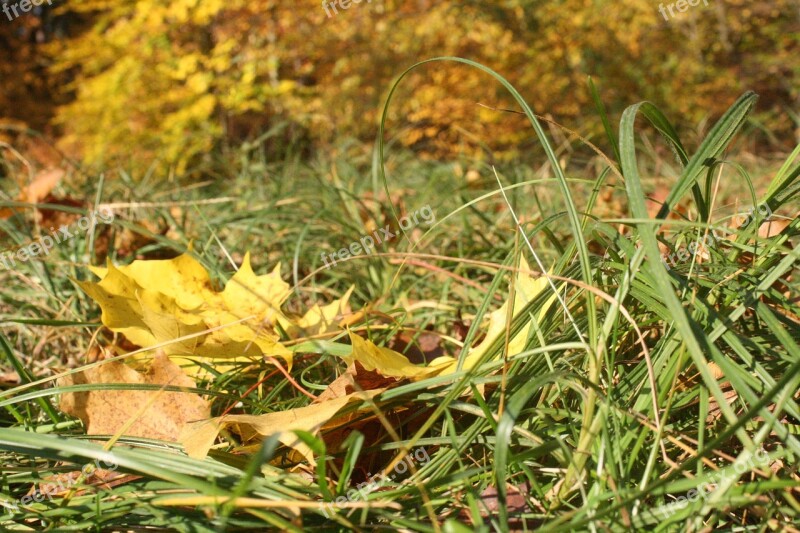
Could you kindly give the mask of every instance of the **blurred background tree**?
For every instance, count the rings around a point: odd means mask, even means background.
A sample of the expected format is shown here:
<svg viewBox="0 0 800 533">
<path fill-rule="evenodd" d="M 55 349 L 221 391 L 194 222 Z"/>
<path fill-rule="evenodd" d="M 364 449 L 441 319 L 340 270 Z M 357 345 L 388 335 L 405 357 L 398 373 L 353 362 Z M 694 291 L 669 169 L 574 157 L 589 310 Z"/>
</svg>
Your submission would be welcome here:
<svg viewBox="0 0 800 533">
<path fill-rule="evenodd" d="M 797 0 L 713 0 L 665 20 L 654 1 L 646 0 L 518 0 L 487 1 L 377 0 L 352 5 L 329 17 L 319 0 L 245 2 L 241 0 L 70 0 L 0 25 L 0 40 L 13 52 L 1 61 L 0 117 L 21 119 L 36 128 L 53 128 L 62 148 L 92 164 L 151 162 L 154 157 L 180 172 L 232 144 L 255 138 L 276 123 L 290 124 L 292 135 L 317 146 L 335 142 L 340 135 L 373 140 L 384 97 L 395 77 L 414 62 L 434 56 L 455 55 L 485 63 L 510 79 L 537 111 L 589 135 L 594 130 L 583 119 L 594 114 L 585 81 L 591 75 L 600 83 L 604 99 L 614 113 L 641 99 L 653 100 L 678 124 L 692 124 L 724 110 L 745 88 L 761 94 L 759 107 L 778 145 L 793 143 L 800 92 L 800 13 Z M 490 109 L 513 107 L 511 100 L 488 77 L 463 65 L 436 63 L 411 74 L 392 110 L 392 132 L 402 144 L 433 157 L 447 158 L 458 152 L 479 156 L 488 142 L 494 155 L 518 156 L 531 134 L 518 116 Z M 63 21 L 60 29 L 51 26 L 54 19 Z"/>
</svg>

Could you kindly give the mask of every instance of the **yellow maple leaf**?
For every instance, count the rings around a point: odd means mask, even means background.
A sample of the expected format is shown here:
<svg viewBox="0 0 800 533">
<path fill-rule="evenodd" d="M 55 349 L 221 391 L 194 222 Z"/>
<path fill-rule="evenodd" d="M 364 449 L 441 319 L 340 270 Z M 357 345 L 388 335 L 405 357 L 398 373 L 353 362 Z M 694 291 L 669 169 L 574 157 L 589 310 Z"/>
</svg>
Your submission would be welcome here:
<svg viewBox="0 0 800 533">
<path fill-rule="evenodd" d="M 455 372 L 458 367 L 458 360 L 451 356 L 438 357 L 426 367 L 420 367 L 410 362 L 406 356 L 387 348 L 380 347 L 351 333 L 350 337 L 353 348 L 351 354 L 342 358 L 350 364 L 357 360 L 366 370 L 373 370 L 387 377 L 404 378 L 418 380 L 437 375 L 445 375 Z M 504 335 L 510 306 L 510 302 L 505 302 L 502 307 L 489 315 L 489 323 L 486 336 L 480 344 L 470 349 L 462 366 L 462 370 L 469 370 L 477 364 L 497 338 Z M 534 279 L 529 273 L 529 264 L 521 257 L 519 270 L 515 282 L 515 294 L 513 308 L 515 318 L 529 302 L 548 287 L 547 277 L 542 276 Z M 527 340 L 531 325 L 529 322 L 508 341 L 508 355 L 514 355 L 521 353 Z M 541 309 L 537 318 L 541 318 L 555 299 L 554 294 Z"/>
<path fill-rule="evenodd" d="M 286 320 L 279 309 L 289 294 L 289 286 L 279 278 L 279 266 L 270 274 L 257 277 L 250 265 L 249 253 L 245 256 L 242 266 L 221 292 L 214 291 L 208 274 L 204 267 L 190 255 L 185 254 L 171 260 L 134 261 L 131 265 L 116 267 L 109 262 L 107 268 L 91 267 L 92 271 L 103 279 L 99 282 L 79 282 L 80 287 L 102 307 L 101 321 L 110 329 L 123 334 L 132 342 L 145 348 L 165 343 L 164 351 L 171 356 L 224 357 L 257 357 L 262 355 L 282 357 L 291 367 L 292 354 L 280 341 L 274 327 L 279 318 Z M 195 335 L 187 339 L 180 338 Z"/>
<path fill-rule="evenodd" d="M 323 306 L 316 304 L 302 317 L 291 321 L 282 316 L 277 317 L 281 326 L 290 336 L 294 338 L 302 336 L 307 337 L 317 336 L 334 331 L 340 330 L 338 319 L 350 311 L 348 303 L 350 297 L 355 287 L 351 286 L 345 294 L 341 298 Z"/>
<path fill-rule="evenodd" d="M 477 364 L 498 337 L 505 335 L 509 311 L 509 300 L 501 308 L 489 314 L 489 324 L 485 338 L 480 344 L 470 349 L 462 366 L 462 370 L 469 370 Z M 526 260 L 521 256 L 518 274 L 515 281 L 515 294 L 513 306 L 512 317 L 516 317 L 526 305 L 548 287 L 548 282 L 545 276 L 534 278 L 528 273 L 530 269 Z M 509 356 L 517 355 L 523 351 L 530 331 L 531 324 L 529 321 L 518 333 L 509 339 L 507 352 Z M 441 375 L 455 372 L 458 366 L 458 359 L 448 356 L 442 356 L 430 362 L 429 368 L 439 370 Z M 555 299 L 554 294 L 543 306 L 538 315 L 537 320 L 541 319 Z"/>
<path fill-rule="evenodd" d="M 114 290 L 139 286 L 173 298 L 178 306 L 186 310 L 194 310 L 201 306 L 214 292 L 211 286 L 211 280 L 205 268 L 198 261 L 188 254 L 183 254 L 173 259 L 167 260 L 137 260 L 126 266 L 114 267 L 109 260 L 107 268 L 89 266 L 90 270 L 103 280 L 100 284 L 112 294 Z M 113 271 L 118 271 L 119 277 L 107 279 L 107 274 Z"/>
<path fill-rule="evenodd" d="M 357 361 L 368 371 L 375 371 L 384 376 L 398 378 L 416 378 L 420 379 L 432 375 L 432 369 L 418 366 L 410 362 L 407 357 L 389 348 L 381 347 L 350 332 L 350 338 L 353 349 L 350 355 L 341 357 L 350 365 Z"/>
<path fill-rule="evenodd" d="M 256 316 L 268 325 L 274 325 L 281 314 L 280 307 L 290 294 L 290 286 L 280 278 L 280 262 L 270 274 L 258 276 L 254 273 L 250 264 L 249 253 L 247 253 L 240 268 L 227 284 L 220 295 L 226 309 L 236 317 L 243 318 L 250 316 Z M 206 315 L 213 313 L 218 309 L 207 309 Z"/>
</svg>

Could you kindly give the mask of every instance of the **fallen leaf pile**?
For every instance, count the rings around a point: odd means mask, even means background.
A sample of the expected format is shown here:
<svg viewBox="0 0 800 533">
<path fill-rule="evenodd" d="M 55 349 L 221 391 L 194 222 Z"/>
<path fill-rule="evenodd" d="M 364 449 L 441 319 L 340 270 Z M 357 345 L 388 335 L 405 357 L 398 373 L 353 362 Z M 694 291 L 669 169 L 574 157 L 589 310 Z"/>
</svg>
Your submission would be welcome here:
<svg viewBox="0 0 800 533">
<path fill-rule="evenodd" d="M 291 369 L 292 353 L 282 342 L 282 332 L 292 338 L 313 337 L 340 330 L 341 318 L 350 311 L 347 303 L 353 288 L 331 305 L 315 306 L 300 318 L 290 318 L 280 309 L 290 294 L 290 286 L 280 278 L 280 265 L 267 275 L 257 276 L 251 268 L 249 255 L 221 292 L 214 291 L 209 274 L 197 260 L 186 254 L 170 260 L 135 261 L 127 266 L 89 267 L 102 281 L 79 283 L 85 292 L 100 304 L 103 324 L 141 347 L 157 347 L 166 354 L 155 361 L 148 374 L 141 374 L 117 361 L 77 375 L 68 383 L 148 383 L 194 385 L 169 358 L 197 358 L 282 357 Z M 439 356 L 427 366 L 416 366 L 404 355 L 366 340 L 350 331 L 351 354 L 342 356 L 349 368 L 309 406 L 260 415 L 227 415 L 211 419 L 204 401 L 190 394 L 166 393 L 147 410 L 153 424 L 129 425 L 151 395 L 152 391 L 102 391 L 64 395 L 61 409 L 84 420 L 88 433 L 123 434 L 181 441 L 190 457 L 205 457 L 223 428 L 239 435 L 245 445 L 279 433 L 281 442 L 312 463 L 312 451 L 291 432 L 299 429 L 313 434 L 340 427 L 368 409 L 368 404 L 387 388 L 404 379 L 416 380 L 456 372 L 459 360 L 451 356 Z M 515 282 L 515 297 L 488 316 L 488 330 L 482 342 L 468 351 L 461 368 L 468 371 L 482 359 L 493 342 L 504 335 L 509 313 L 516 317 L 529 302 L 549 286 L 546 277 L 533 278 L 523 258 Z M 508 355 L 515 355 L 523 350 L 531 325 L 527 325 L 508 340 Z M 111 406 L 125 403 L 130 408 L 114 411 Z M 541 310 L 543 314 L 555 300 L 554 295 Z"/>
</svg>

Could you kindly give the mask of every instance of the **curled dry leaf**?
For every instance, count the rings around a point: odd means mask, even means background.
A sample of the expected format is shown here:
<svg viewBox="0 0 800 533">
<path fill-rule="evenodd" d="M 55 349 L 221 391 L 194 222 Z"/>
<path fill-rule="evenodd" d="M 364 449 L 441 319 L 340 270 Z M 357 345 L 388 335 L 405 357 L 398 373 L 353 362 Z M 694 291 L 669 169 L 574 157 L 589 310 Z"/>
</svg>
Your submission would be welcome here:
<svg viewBox="0 0 800 533">
<path fill-rule="evenodd" d="M 505 302 L 501 308 L 489 314 L 489 323 L 487 332 L 482 342 L 470 349 L 462 367 L 465 371 L 475 366 L 497 339 L 505 335 L 509 312 L 514 317 L 518 316 L 527 304 L 544 291 L 548 289 L 549 284 L 546 277 L 542 276 L 536 278 L 529 274 L 530 269 L 526 260 L 521 257 L 518 274 L 516 275 L 513 308 L 510 301 Z M 444 356 L 438 358 L 431 362 L 429 368 L 442 376 L 457 371 L 458 361 L 455 357 Z M 515 335 L 508 342 L 508 355 L 512 356 L 522 352 L 527 341 L 531 325 L 529 322 Z M 537 320 L 542 318 L 556 298 L 553 294 L 548 301 L 544 304 L 539 313 Z"/>
<path fill-rule="evenodd" d="M 414 364 L 405 356 L 388 348 L 380 347 L 371 342 L 351 333 L 350 338 L 353 348 L 351 354 L 342 358 L 349 364 L 360 363 L 366 371 L 374 371 L 384 376 L 400 379 L 405 378 L 418 380 L 437 375 L 444 375 L 456 372 L 459 360 L 451 356 L 442 356 L 435 359 L 426 367 L 421 367 Z M 535 278 L 529 274 L 529 265 L 522 257 L 516 279 L 515 293 L 512 312 L 509 300 L 497 311 L 490 314 L 487 334 L 481 343 L 471 348 L 461 369 L 467 370 L 475 366 L 496 340 L 504 335 L 509 312 L 517 316 L 529 302 L 548 287 L 547 278 L 543 277 Z M 508 341 L 508 355 L 515 355 L 523 351 L 531 325 L 527 324 Z M 539 315 L 540 319 L 555 299 L 554 294 L 543 307 Z"/>
<path fill-rule="evenodd" d="M 40 202 L 49 196 L 50 193 L 65 175 L 65 170 L 58 168 L 53 168 L 45 170 L 39 171 L 28 185 L 21 188 L 18 198 L 18 202 L 23 202 L 35 204 Z M 6 219 L 14 214 L 16 208 L 2 208 L 0 211 L 0 219 Z"/>
<path fill-rule="evenodd" d="M 37 203 L 46 198 L 50 193 L 66 174 L 65 170 L 58 168 L 53 168 L 38 172 L 34 179 L 25 189 L 21 195 L 21 201 L 32 203 Z"/>
<path fill-rule="evenodd" d="M 205 457 L 220 431 L 224 428 L 229 428 L 242 437 L 244 442 L 250 441 L 284 431 L 280 438 L 282 443 L 292 448 L 307 460 L 312 461 L 311 450 L 291 433 L 292 430 L 302 430 L 314 433 L 335 421 L 337 425 L 345 424 L 364 410 L 360 408 L 344 412 L 346 407 L 361 400 L 374 397 L 399 380 L 385 377 L 376 372 L 366 370 L 358 361 L 348 367 L 347 371 L 334 380 L 320 396 L 309 406 L 260 416 L 242 415 L 229 415 L 206 421 L 189 424 L 179 439 L 190 456 L 200 458 Z M 326 444 L 334 448 L 338 442 L 332 442 L 326 436 Z M 336 433 L 333 437 L 335 441 L 342 434 Z"/>
<path fill-rule="evenodd" d="M 350 332 L 350 339 L 353 348 L 351 354 L 343 357 L 346 362 L 351 365 L 357 362 L 367 371 L 375 371 L 384 376 L 400 379 L 405 378 L 414 378 L 421 379 L 437 374 L 432 369 L 415 365 L 405 356 L 387 348 L 381 347 Z"/>
<path fill-rule="evenodd" d="M 397 383 L 398 379 L 382 376 L 379 372 L 366 370 L 358 361 L 353 364 L 349 365 L 346 371 L 329 384 L 327 388 L 316 398 L 315 403 L 323 402 L 335 398 L 343 397 L 356 392 L 387 388 L 393 384 Z"/>
<path fill-rule="evenodd" d="M 244 442 L 260 439 L 280 433 L 279 439 L 283 444 L 292 448 L 313 465 L 313 454 L 309 447 L 297 438 L 293 431 L 300 430 L 315 434 L 326 425 L 335 421 L 338 416 L 345 416 L 353 411 L 349 408 L 356 404 L 356 409 L 363 409 L 363 402 L 374 397 L 386 389 L 369 391 L 351 394 L 303 407 L 261 415 L 229 415 L 189 424 L 183 430 L 179 439 L 190 457 L 199 458 L 205 457 L 222 428 L 227 428 L 241 436 Z"/>
</svg>

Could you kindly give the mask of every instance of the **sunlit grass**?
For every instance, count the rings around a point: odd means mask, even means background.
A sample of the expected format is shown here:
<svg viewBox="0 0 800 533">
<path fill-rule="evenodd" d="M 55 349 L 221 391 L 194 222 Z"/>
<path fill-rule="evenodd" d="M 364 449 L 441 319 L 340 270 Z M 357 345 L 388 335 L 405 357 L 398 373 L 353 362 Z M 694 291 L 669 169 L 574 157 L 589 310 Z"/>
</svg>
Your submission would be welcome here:
<svg viewBox="0 0 800 533">
<path fill-rule="evenodd" d="M 753 104 L 753 95 L 744 95 L 708 134 L 700 147 L 683 146 L 669 122 L 651 105 L 628 109 L 615 129 L 600 106 L 598 119 L 610 124 L 599 175 L 557 157 L 535 117 L 512 87 L 507 86 L 531 120 L 549 165 L 532 170 L 521 165 L 496 168 L 481 162 L 424 163 L 380 145 L 382 165 L 374 165 L 371 152 L 351 144 L 334 160 L 268 162 L 250 146 L 229 163 L 227 176 L 205 188 L 172 189 L 166 183 L 105 180 L 100 203 L 139 202 L 138 215 L 120 207 L 110 239 L 118 245 L 135 233 L 148 237 L 137 252 L 147 256 L 174 255 L 190 247 L 223 282 L 249 249 L 260 273 L 282 260 L 284 278 L 297 287 L 289 308 L 330 301 L 355 284 L 353 308 L 369 310 L 349 327 L 383 344 L 402 332 L 415 339 L 426 330 L 440 334 L 443 351 L 454 356 L 483 333 L 482 317 L 507 299 L 514 268 L 522 254 L 539 274 L 533 251 L 560 292 L 555 304 L 547 291 L 507 325 L 510 335 L 533 322 L 524 352 L 503 359 L 504 338 L 497 339 L 485 363 L 477 369 L 399 386 L 378 399 L 392 430 L 366 436 L 355 430 L 343 450 L 332 450 L 325 480 L 309 470 L 277 468 L 267 461 L 284 455 L 271 439 L 256 454 L 241 455 L 227 437 L 204 462 L 183 457 L 177 445 L 122 438 L 113 450 L 121 470 L 134 476 L 125 484 L 71 497 L 67 506 L 57 499 L 29 505 L 1 526 L 34 529 L 223 531 L 402 528 L 423 531 L 470 529 L 665 530 L 764 526 L 777 530 L 799 520 L 800 308 L 798 285 L 798 151 L 766 181 L 750 179 L 763 168 L 750 168 L 725 155 Z M 98 310 L 70 280 L 87 278 L 88 242 L 77 238 L 17 272 L 2 272 L 3 352 L 9 367 L 24 373 L 21 385 L 0 391 L 0 456 L 4 465 L 0 499 L 17 500 L 62 460 L 77 467 L 103 455 L 102 446 L 83 437 L 81 427 L 54 410 L 57 388 L 24 384 L 85 363 L 91 345 L 112 343 L 107 331 L 97 335 Z M 250 388 L 274 368 L 266 362 L 225 372 L 198 387 L 208 389 L 217 416 L 233 405 L 240 412 L 257 414 L 304 405 L 309 401 L 277 374 L 251 392 Z M 413 231 L 377 252 L 324 269 L 320 257 L 425 205 L 431 205 L 438 221 L 429 231 Z M 311 390 L 322 390 L 344 367 L 331 353 L 346 353 L 346 335 L 301 346 L 293 375 Z M 656 142 L 654 126 L 675 151 L 677 175 L 657 219 L 648 212 L 646 172 L 654 165 L 640 139 Z M 422 447 L 431 458 L 358 500 L 341 506 L 325 506 L 404 452 Z M 766 205 L 773 221 L 789 222 L 776 236 L 758 236 L 761 219 L 732 225 L 731 215 Z M 36 230 L 26 214 L 1 223 L 11 242 L 28 242 Z M 677 253 L 714 232 L 722 238 L 705 239 L 705 246 L 666 268 L 660 257 Z M 727 184 L 734 180 L 753 196 L 731 196 Z M 128 251 L 110 246 L 111 260 L 130 261 Z M 618 209 L 609 209 L 602 198 L 622 198 Z M 83 193 L 94 199 L 97 182 L 89 182 Z M 232 201 L 200 204 L 204 200 L 223 197 Z M 701 498 L 696 489 L 713 485 Z"/>
</svg>

